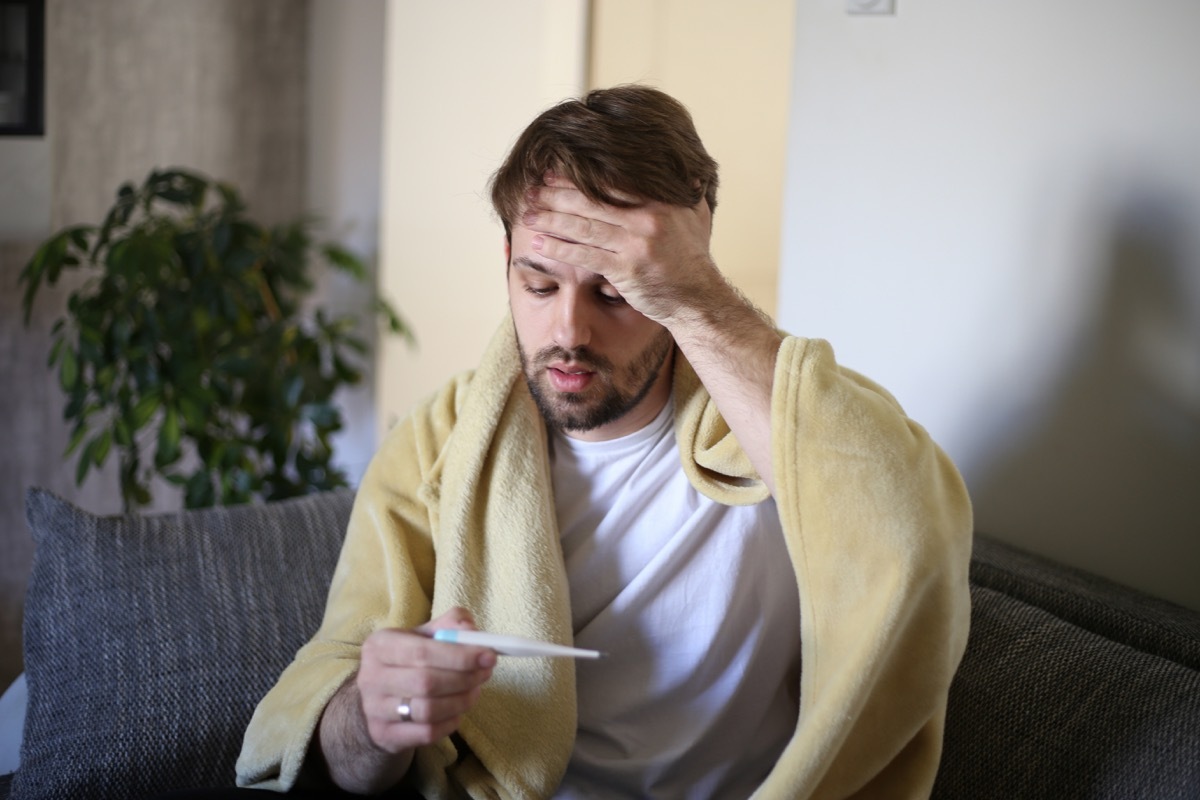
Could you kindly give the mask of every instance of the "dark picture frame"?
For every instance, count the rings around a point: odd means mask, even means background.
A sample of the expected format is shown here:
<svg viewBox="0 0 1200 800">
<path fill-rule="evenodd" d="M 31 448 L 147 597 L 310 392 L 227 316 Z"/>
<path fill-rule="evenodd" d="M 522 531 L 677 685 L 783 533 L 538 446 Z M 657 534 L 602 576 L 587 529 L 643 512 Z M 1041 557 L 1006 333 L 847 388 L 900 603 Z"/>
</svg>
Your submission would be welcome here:
<svg viewBox="0 0 1200 800">
<path fill-rule="evenodd" d="M 45 19 L 45 0 L 0 0 L 0 136 L 40 136 L 44 134 Z"/>
</svg>

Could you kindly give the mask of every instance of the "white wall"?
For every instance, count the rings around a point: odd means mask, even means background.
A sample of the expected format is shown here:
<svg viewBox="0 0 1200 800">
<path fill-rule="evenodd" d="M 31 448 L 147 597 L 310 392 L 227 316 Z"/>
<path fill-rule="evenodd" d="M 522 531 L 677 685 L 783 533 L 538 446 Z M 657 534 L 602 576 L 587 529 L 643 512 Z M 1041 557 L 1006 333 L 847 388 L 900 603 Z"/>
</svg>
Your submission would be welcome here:
<svg viewBox="0 0 1200 800">
<path fill-rule="evenodd" d="M 488 202 L 486 184 L 521 130 L 547 106 L 580 93 L 583 83 L 586 26 L 585 0 L 458 0 L 452 3 L 390 0 L 387 6 L 381 280 L 384 292 L 401 309 L 416 331 L 418 349 L 412 352 L 396 339 L 384 342 L 378 391 L 381 427 L 390 427 L 419 400 L 437 389 L 455 373 L 473 367 L 507 309 L 504 278 L 503 231 Z"/>
<path fill-rule="evenodd" d="M 1200 4 L 1186 0 L 1012 0 L 990 3 L 955 0 L 900 0 L 895 17 L 848 17 L 840 0 L 800 0 L 797 9 L 780 299 L 781 324 L 797 333 L 831 339 L 842 362 L 884 382 L 956 459 L 971 486 L 980 530 L 1200 609 L 1200 290 L 1200 47 Z"/>
</svg>

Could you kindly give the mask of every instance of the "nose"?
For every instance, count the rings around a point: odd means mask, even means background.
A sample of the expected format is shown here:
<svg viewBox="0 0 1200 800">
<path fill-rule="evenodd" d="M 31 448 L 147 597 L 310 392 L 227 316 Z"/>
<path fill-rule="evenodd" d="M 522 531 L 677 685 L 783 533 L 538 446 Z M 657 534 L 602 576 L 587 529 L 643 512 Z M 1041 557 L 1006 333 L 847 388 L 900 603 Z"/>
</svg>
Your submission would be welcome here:
<svg viewBox="0 0 1200 800">
<path fill-rule="evenodd" d="M 570 350 L 587 345 L 591 342 L 592 326 L 590 311 L 586 302 L 579 291 L 572 288 L 563 288 L 558 292 L 555 313 L 554 342 L 564 349 Z"/>
</svg>

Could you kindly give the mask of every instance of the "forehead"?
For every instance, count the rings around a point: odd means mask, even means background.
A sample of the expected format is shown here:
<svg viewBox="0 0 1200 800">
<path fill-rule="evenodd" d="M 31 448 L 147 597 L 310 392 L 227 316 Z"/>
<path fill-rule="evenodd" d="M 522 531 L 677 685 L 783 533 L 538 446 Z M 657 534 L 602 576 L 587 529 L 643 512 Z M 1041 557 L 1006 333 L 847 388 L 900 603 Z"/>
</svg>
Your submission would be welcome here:
<svg viewBox="0 0 1200 800">
<path fill-rule="evenodd" d="M 572 266 L 559 262 L 527 256 L 517 255 L 514 251 L 511 262 L 512 266 L 518 273 L 541 276 L 549 280 L 561 283 L 576 283 L 582 285 L 605 285 L 609 282 L 601 275 L 582 268 Z"/>
<path fill-rule="evenodd" d="M 522 226 L 514 227 L 511 244 L 510 263 L 515 270 L 530 275 L 537 274 L 556 281 L 584 284 L 606 284 L 607 280 L 600 274 L 564 263 L 545 258 L 532 248 L 531 241 L 535 234 Z"/>
</svg>

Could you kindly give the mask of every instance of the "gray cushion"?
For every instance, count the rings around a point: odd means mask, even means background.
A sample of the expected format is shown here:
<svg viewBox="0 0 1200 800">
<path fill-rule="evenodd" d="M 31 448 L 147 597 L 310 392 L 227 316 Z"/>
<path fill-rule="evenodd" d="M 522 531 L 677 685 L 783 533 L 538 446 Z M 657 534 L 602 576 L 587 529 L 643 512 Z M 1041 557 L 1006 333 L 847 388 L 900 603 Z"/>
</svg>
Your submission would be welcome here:
<svg viewBox="0 0 1200 800">
<path fill-rule="evenodd" d="M 318 624 L 354 497 L 349 489 L 270 504 L 147 516 L 96 517 L 44 491 L 33 489 L 27 495 L 27 520 L 37 548 L 25 608 L 25 660 L 30 699 L 19 768 L 12 786 L 12 798 L 137 798 L 179 787 L 231 786 L 244 729 L 257 703 Z"/>
<path fill-rule="evenodd" d="M 1049 800 L 1151 798 L 1192 800 L 1200 795 L 1200 615 L 980 537 L 972 564 L 972 628 L 965 657 L 951 688 L 942 763 L 933 797 L 942 798 Z"/>
</svg>

